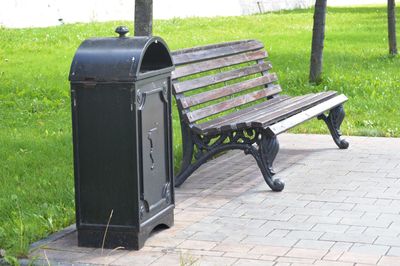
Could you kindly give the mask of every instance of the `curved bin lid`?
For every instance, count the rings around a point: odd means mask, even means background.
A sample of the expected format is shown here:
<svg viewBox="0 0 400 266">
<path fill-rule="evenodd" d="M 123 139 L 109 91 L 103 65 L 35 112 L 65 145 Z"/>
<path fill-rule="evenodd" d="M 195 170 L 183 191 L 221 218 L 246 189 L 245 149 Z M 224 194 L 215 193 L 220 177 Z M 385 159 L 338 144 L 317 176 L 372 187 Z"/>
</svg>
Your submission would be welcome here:
<svg viewBox="0 0 400 266">
<path fill-rule="evenodd" d="M 174 68 L 173 62 L 168 48 L 165 42 L 159 37 L 135 37 L 131 38 L 125 37 L 117 37 L 115 38 L 94 38 L 85 40 L 78 49 L 75 55 L 70 69 L 69 80 L 74 81 L 121 82 L 126 82 L 133 81 L 167 72 L 171 72 Z"/>
</svg>

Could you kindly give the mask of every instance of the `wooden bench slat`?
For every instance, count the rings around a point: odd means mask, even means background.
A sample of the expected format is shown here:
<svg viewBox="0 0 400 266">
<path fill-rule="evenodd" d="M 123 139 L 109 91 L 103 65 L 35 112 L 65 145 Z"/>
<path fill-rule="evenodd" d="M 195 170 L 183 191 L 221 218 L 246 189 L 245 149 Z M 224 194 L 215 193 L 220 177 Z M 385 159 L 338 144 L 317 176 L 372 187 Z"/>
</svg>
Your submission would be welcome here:
<svg viewBox="0 0 400 266">
<path fill-rule="evenodd" d="M 226 123 L 219 125 L 219 130 L 222 131 L 232 130 L 232 124 L 236 124 L 237 129 L 242 129 L 250 127 L 261 127 L 253 122 L 260 118 L 260 116 L 264 116 L 265 114 L 279 110 L 280 110 L 286 106 L 288 106 L 312 96 L 312 94 L 307 94 L 309 95 L 304 95 L 291 98 L 272 106 L 268 106 L 268 107 L 256 113 L 251 114 L 251 113 L 246 114 L 242 116 L 238 117 L 236 121 L 231 121 L 231 124 L 229 125 Z"/>
<path fill-rule="evenodd" d="M 262 50 L 258 50 L 260 51 L 255 51 L 229 56 L 224 57 L 197 63 L 183 66 L 176 69 L 172 72 L 172 79 L 174 80 L 191 75 L 200 73 L 216 69 L 235 65 L 252 61 L 260 60 L 265 58 L 268 56 L 266 52 Z"/>
<path fill-rule="evenodd" d="M 214 84 L 227 81 L 246 76 L 254 74 L 263 72 L 269 70 L 272 66 L 270 62 L 265 63 L 257 64 L 245 67 L 224 72 L 213 75 L 209 75 L 202 77 L 184 81 L 174 83 L 175 91 L 177 93 L 181 93 L 208 86 Z"/>
<path fill-rule="evenodd" d="M 307 94 L 309 95 L 304 95 L 291 98 L 291 97 L 284 95 L 278 97 L 280 98 L 284 98 L 284 100 L 277 101 L 273 104 L 265 105 L 255 110 L 251 108 L 246 108 L 241 110 L 240 109 L 241 113 L 237 112 L 233 113 L 230 119 L 220 120 L 216 123 L 210 123 L 208 127 L 203 126 L 202 131 L 203 134 L 216 131 L 221 133 L 222 128 L 225 130 L 230 130 L 234 127 L 240 129 L 244 128 L 248 128 L 254 120 L 254 119 L 268 112 L 273 111 L 280 109 L 284 106 L 291 104 L 304 98 L 312 96 L 312 94 Z M 266 102 L 268 102 L 275 99 L 271 99 Z"/>
<path fill-rule="evenodd" d="M 266 129 L 269 136 L 274 136 L 284 132 L 293 127 L 308 120 L 321 114 L 324 112 L 329 110 L 347 101 L 349 99 L 344 95 L 342 94 L 337 96 L 319 104 L 311 108 L 299 113 L 284 120 L 280 122 L 274 124 Z"/>
<path fill-rule="evenodd" d="M 232 124 L 236 124 L 239 129 L 250 127 L 261 128 L 265 128 L 266 124 L 271 124 L 284 118 L 289 116 L 294 113 L 299 112 L 298 108 L 307 108 L 307 104 L 318 102 L 322 99 L 334 96 L 335 93 L 327 95 L 323 93 L 319 93 L 317 94 L 310 94 L 294 97 L 287 100 L 281 103 L 270 108 L 265 109 L 257 113 L 251 114 L 247 114 L 234 121 L 231 122 Z M 219 126 L 221 131 L 228 131 L 232 129 L 230 125 L 224 123 Z"/>
<path fill-rule="evenodd" d="M 194 52 L 201 50 L 213 49 L 221 47 L 236 45 L 244 43 L 252 42 L 257 41 L 255 42 L 259 42 L 259 41 L 252 39 L 244 39 L 246 40 L 233 41 L 229 42 L 217 43 L 213 44 L 203 45 L 187 48 L 171 51 L 170 53 L 172 56 L 182 54 Z"/>
<path fill-rule="evenodd" d="M 250 40 L 246 41 L 242 41 L 236 42 L 226 43 L 222 45 L 212 45 L 197 47 L 190 49 L 181 50 L 176 52 L 172 52 L 173 61 L 176 66 L 184 64 L 193 63 L 226 56 L 228 55 L 232 55 L 250 51 L 258 50 L 264 48 L 264 46 L 261 42 L 254 40 Z"/>
<path fill-rule="evenodd" d="M 290 116 L 316 105 L 333 97 L 338 93 L 334 92 L 326 92 L 324 93 L 319 93 L 314 95 L 310 99 L 306 99 L 295 104 L 274 112 L 269 113 L 261 119 L 251 125 L 259 126 L 265 128 L 270 125 Z"/>
<path fill-rule="evenodd" d="M 245 119 L 247 121 L 252 122 L 252 126 L 254 123 L 254 126 L 260 127 L 260 124 L 258 124 L 254 121 L 260 121 L 258 120 L 264 117 L 265 117 L 267 113 L 276 112 L 280 110 L 283 110 L 283 108 L 288 108 L 301 102 L 309 100 L 317 96 L 318 95 L 314 94 L 310 93 L 310 94 L 303 95 L 292 97 L 286 101 L 280 104 L 273 107 L 274 108 L 269 108 L 255 114 L 248 114 L 244 117 L 241 119 Z"/>
<path fill-rule="evenodd" d="M 225 122 L 229 123 L 229 121 L 231 121 L 244 114 L 250 113 L 254 113 L 266 108 L 267 107 L 273 106 L 279 103 L 288 99 L 290 99 L 290 97 L 286 95 L 279 95 L 267 101 L 256 104 L 247 108 L 238 110 L 235 112 L 231 113 L 215 118 L 215 119 L 198 124 L 193 125 L 193 130 L 199 134 L 205 133 L 203 132 L 207 129 L 207 133 L 217 133 L 217 131 L 214 131 L 210 129 L 217 127 L 215 126 L 217 125 Z M 278 86 L 280 85 L 275 85 Z"/>
<path fill-rule="evenodd" d="M 230 85 L 208 91 L 194 95 L 180 98 L 179 100 L 181 103 L 183 108 L 187 108 L 193 106 L 210 101 L 234 94 L 240 92 L 253 88 L 271 83 L 277 81 L 277 77 L 275 73 L 274 73 L 252 79 Z"/>
<path fill-rule="evenodd" d="M 259 99 L 273 95 L 281 91 L 281 87 L 272 87 L 271 89 L 267 88 L 236 97 L 232 99 L 219 103 L 215 104 L 196 110 L 187 113 L 186 116 L 189 122 L 192 123 L 207 117 L 239 106 L 248 103 L 255 101 Z"/>
</svg>

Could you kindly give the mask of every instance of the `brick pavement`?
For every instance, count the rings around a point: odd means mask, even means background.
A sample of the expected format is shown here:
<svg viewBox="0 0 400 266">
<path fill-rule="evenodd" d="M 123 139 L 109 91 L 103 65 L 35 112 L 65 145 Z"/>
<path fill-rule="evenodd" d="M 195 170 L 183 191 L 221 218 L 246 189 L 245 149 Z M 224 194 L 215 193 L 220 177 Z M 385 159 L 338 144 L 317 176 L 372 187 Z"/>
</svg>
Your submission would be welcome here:
<svg viewBox="0 0 400 266">
<path fill-rule="evenodd" d="M 147 241 L 144 248 L 140 251 L 104 250 L 76 247 L 76 231 L 71 227 L 57 236 L 36 244 L 30 256 L 39 264 L 77 265 L 98 264 L 123 265 L 294 265 L 400 265 L 400 139 L 355 137 L 348 137 L 351 147 L 347 150 L 338 150 L 328 135 L 302 135 L 282 134 L 280 138 L 281 149 L 275 164 L 279 176 L 287 182 L 283 192 L 273 193 L 264 182 L 255 160 L 239 151 L 232 151 L 202 166 L 176 193 L 175 226 L 170 229 L 156 232 Z"/>
</svg>

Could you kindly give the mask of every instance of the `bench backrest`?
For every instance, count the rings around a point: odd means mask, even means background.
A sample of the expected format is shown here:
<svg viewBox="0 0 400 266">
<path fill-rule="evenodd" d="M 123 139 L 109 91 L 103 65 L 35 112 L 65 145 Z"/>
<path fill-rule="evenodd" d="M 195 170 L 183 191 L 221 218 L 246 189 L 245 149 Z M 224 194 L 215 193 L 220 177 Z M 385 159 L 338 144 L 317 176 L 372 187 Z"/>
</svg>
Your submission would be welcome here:
<svg viewBox="0 0 400 266">
<path fill-rule="evenodd" d="M 254 104 L 261 99 L 268 99 L 273 97 L 281 91 L 280 86 L 276 84 L 277 78 L 276 74 L 267 72 L 272 68 L 271 63 L 265 60 L 268 56 L 261 42 L 254 40 L 239 41 L 172 51 L 172 57 L 176 68 L 172 75 L 173 84 L 172 85 L 173 90 L 181 116 L 189 125 L 198 122 L 208 117 L 221 113 L 228 113 L 241 106 Z"/>
</svg>

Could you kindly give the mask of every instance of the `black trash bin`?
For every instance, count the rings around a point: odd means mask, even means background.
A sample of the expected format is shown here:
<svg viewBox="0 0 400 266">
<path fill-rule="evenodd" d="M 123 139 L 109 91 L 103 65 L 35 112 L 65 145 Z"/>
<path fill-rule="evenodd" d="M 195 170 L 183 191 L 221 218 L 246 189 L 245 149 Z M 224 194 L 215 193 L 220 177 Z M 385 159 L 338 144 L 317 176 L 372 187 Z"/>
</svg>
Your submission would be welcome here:
<svg viewBox="0 0 400 266">
<path fill-rule="evenodd" d="M 76 220 L 79 246 L 114 248 L 140 249 L 151 231 L 158 225 L 173 226 L 174 200 L 171 112 L 171 72 L 174 68 L 168 47 L 160 37 L 139 37 L 129 38 L 124 35 L 129 31 L 124 27 L 118 27 L 116 31 L 121 36 L 114 38 L 98 38 L 85 40 L 78 49 L 73 60 L 70 72 L 73 132 L 76 208 Z"/>
</svg>

